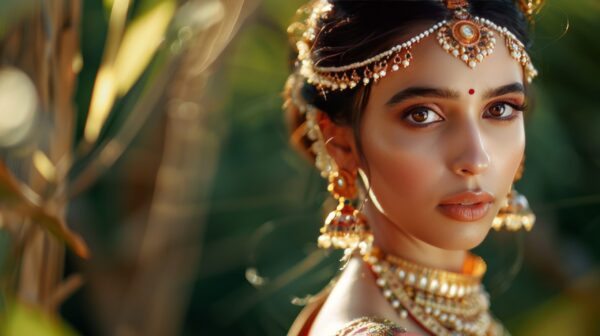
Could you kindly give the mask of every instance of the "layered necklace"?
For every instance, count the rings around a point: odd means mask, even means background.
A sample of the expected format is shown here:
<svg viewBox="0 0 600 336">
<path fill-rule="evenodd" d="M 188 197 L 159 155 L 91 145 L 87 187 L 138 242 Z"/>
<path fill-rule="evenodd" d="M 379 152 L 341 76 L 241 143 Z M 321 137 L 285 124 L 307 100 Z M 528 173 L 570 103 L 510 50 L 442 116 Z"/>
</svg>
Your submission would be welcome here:
<svg viewBox="0 0 600 336">
<path fill-rule="evenodd" d="M 384 254 L 375 248 L 368 254 L 363 256 L 376 278 L 376 282 L 383 295 L 397 312 L 401 319 L 405 319 L 410 317 L 432 334 L 453 336 L 458 335 L 475 336 L 502 335 L 506 333 L 504 329 L 491 315 L 489 311 L 489 298 L 481 283 L 481 279 L 486 270 L 486 263 L 479 257 L 468 253 L 462 273 L 458 273 L 425 267 L 397 257 Z"/>
</svg>

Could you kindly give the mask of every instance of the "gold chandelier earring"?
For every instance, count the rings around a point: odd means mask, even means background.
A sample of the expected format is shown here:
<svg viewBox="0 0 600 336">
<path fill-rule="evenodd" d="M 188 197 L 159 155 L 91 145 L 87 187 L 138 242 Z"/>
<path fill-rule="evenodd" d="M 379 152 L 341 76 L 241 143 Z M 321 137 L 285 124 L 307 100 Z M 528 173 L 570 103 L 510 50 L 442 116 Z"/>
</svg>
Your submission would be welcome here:
<svg viewBox="0 0 600 336">
<path fill-rule="evenodd" d="M 358 248 L 362 251 L 366 252 L 370 249 L 373 239 L 363 214 L 353 206 L 352 201 L 357 198 L 358 190 L 356 183 L 357 179 L 357 174 L 344 169 L 340 169 L 330 173 L 329 178 L 328 190 L 338 202 L 338 206 L 326 217 L 324 225 L 320 230 L 320 235 L 318 239 L 318 246 L 325 249 L 333 248 L 342 249 L 354 249 Z"/>
<path fill-rule="evenodd" d="M 326 142 L 318 122 L 322 116 L 321 111 L 306 102 L 302 96 L 301 91 L 304 81 L 299 77 L 293 77 L 286 85 L 290 85 L 290 101 L 285 102 L 293 104 L 305 118 L 304 133 L 307 139 L 311 142 L 310 150 L 314 155 L 315 164 L 323 178 L 328 178 L 328 190 L 338 202 L 337 208 L 328 214 L 318 236 L 318 247 L 326 249 L 332 248 L 341 249 L 346 249 L 346 256 L 350 255 L 352 251 L 358 248 L 362 254 L 368 253 L 372 245 L 373 238 L 364 216 L 352 203 L 358 198 L 357 175 L 357 170 L 350 171 L 339 167 L 335 160 L 331 157 L 326 148 Z"/>
<path fill-rule="evenodd" d="M 518 231 L 522 229 L 529 231 L 533 228 L 536 218 L 529 206 L 529 204 L 525 196 L 513 189 L 514 182 L 518 181 L 522 176 L 524 168 L 524 158 L 514 178 L 514 180 L 506 199 L 505 205 L 499 210 L 499 212 L 494 219 L 492 226 L 497 232 L 503 228 L 509 231 Z"/>
</svg>

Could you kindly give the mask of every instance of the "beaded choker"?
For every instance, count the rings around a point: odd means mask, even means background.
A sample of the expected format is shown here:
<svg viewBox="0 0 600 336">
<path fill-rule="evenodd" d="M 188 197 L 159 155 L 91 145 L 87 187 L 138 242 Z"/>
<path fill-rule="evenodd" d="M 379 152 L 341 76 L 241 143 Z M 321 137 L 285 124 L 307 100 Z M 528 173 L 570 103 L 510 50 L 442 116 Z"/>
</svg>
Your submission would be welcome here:
<svg viewBox="0 0 600 336">
<path fill-rule="evenodd" d="M 485 262 L 479 257 L 472 255 L 468 256 L 469 269 L 467 273 L 456 273 L 425 267 L 394 256 L 385 256 L 375 247 L 372 252 L 364 256 L 364 260 L 370 267 L 376 278 L 376 282 L 384 296 L 402 319 L 412 318 L 432 334 L 439 335 L 467 335 L 471 336 L 496 335 L 503 335 L 503 327 L 495 321 L 489 312 L 489 300 L 488 295 L 481 284 L 481 279 L 486 269 Z"/>
<path fill-rule="evenodd" d="M 316 0 L 312 6 L 312 10 L 304 25 L 305 29 L 301 39 L 297 42 L 299 73 L 311 84 L 317 87 L 322 94 L 332 91 L 352 89 L 360 84 L 365 85 L 380 80 L 388 74 L 409 66 L 412 59 L 411 49 L 424 39 L 433 36 L 447 53 L 463 62 L 470 68 L 474 68 L 486 57 L 493 53 L 497 42 L 497 38 L 502 36 L 512 58 L 519 62 L 522 67 L 526 81 L 530 83 L 537 73 L 523 44 L 507 28 L 499 26 L 489 20 L 471 15 L 468 11 L 468 2 L 464 0 L 446 0 L 447 8 L 453 10 L 453 17 L 450 21 L 442 20 L 424 31 L 368 59 L 341 66 L 322 67 L 314 63 L 311 57 L 311 52 L 317 32 L 317 24 L 319 20 L 327 18 L 328 13 L 333 10 L 333 6 L 326 0 Z"/>
</svg>

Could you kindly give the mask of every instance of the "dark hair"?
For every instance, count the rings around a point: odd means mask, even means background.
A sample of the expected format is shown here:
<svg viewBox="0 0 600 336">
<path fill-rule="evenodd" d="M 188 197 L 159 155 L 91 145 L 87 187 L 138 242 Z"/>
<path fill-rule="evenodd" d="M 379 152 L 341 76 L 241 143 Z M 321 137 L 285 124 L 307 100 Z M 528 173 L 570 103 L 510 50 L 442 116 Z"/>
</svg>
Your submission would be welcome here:
<svg viewBox="0 0 600 336">
<path fill-rule="evenodd" d="M 414 25 L 425 22 L 434 22 L 452 18 L 452 12 L 446 8 L 445 1 L 435 0 L 329 0 L 334 9 L 319 23 L 312 53 L 315 64 L 322 66 L 333 66 L 347 64 L 366 59 L 391 47 L 398 42 L 397 38 Z M 357 147 L 361 150 L 361 142 L 359 129 L 362 115 L 367 103 L 371 86 L 358 85 L 357 89 L 331 92 L 324 96 L 320 94 L 314 86 L 305 82 L 302 89 L 302 97 L 310 104 L 327 114 L 332 121 L 339 124 L 351 126 L 354 130 Z M 488 19 L 499 25 L 508 28 L 529 50 L 528 25 L 526 17 L 517 6 L 514 0 L 469 0 L 469 10 L 471 14 Z M 311 142 L 299 135 L 297 131 L 304 121 L 303 117 L 291 104 L 287 104 L 288 121 L 292 129 L 292 143 L 306 153 Z M 289 86 L 283 94 L 289 99 Z M 294 51 L 292 57 L 295 61 L 296 55 Z M 298 64 L 293 64 L 294 69 Z"/>
</svg>

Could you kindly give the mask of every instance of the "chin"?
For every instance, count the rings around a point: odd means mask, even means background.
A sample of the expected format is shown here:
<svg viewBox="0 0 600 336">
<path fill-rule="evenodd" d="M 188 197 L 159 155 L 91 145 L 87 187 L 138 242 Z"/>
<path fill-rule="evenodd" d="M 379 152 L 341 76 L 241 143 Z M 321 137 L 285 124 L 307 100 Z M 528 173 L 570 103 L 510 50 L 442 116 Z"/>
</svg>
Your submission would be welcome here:
<svg viewBox="0 0 600 336">
<path fill-rule="evenodd" d="M 444 223 L 444 229 L 436 230 L 435 234 L 431 234 L 431 231 L 422 238 L 422 240 L 441 249 L 448 250 L 469 250 L 474 248 L 481 244 L 484 241 L 488 234 L 491 226 L 491 220 L 483 220 L 469 223 L 462 222 Z"/>
</svg>

